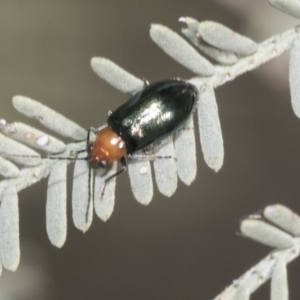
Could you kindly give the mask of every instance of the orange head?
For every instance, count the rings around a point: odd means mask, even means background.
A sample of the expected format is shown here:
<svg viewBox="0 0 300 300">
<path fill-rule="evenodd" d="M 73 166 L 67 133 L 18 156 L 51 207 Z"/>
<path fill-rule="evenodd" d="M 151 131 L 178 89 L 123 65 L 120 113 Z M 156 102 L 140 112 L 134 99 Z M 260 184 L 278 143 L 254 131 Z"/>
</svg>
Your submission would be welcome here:
<svg viewBox="0 0 300 300">
<path fill-rule="evenodd" d="M 116 160 L 120 160 L 126 153 L 126 147 L 125 143 L 120 136 L 116 133 L 108 126 L 102 129 L 97 133 L 96 138 L 94 142 L 90 148 L 90 163 L 93 168 L 104 167 Z"/>
</svg>

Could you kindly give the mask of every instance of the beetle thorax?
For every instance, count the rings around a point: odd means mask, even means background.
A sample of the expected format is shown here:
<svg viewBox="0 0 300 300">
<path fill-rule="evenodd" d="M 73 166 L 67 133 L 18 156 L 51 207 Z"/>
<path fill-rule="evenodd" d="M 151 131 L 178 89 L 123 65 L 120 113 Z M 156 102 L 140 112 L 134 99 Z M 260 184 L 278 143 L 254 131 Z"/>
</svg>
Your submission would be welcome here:
<svg viewBox="0 0 300 300">
<path fill-rule="evenodd" d="M 104 167 L 114 161 L 121 159 L 126 153 L 126 147 L 125 143 L 120 136 L 113 131 L 109 126 L 107 126 L 99 131 L 96 136 L 96 138 L 90 149 L 90 160 L 92 167 L 96 168 L 99 167 Z"/>
</svg>

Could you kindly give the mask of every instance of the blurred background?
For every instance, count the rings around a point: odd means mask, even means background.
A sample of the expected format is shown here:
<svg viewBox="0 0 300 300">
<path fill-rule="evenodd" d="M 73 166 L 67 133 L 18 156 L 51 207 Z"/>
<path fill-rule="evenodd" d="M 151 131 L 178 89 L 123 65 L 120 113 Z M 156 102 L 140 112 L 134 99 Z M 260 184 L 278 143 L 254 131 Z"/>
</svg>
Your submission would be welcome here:
<svg viewBox="0 0 300 300">
<path fill-rule="evenodd" d="M 152 202 L 146 208 L 134 200 L 127 175 L 118 177 L 115 210 L 106 224 L 95 217 L 91 227 L 84 235 L 75 228 L 71 219 L 70 197 L 72 165 L 69 169 L 68 238 L 61 250 L 51 245 L 46 234 L 45 215 L 46 179 L 20 193 L 21 264 L 15 273 L 4 270 L 0 282 L 1 299 L 200 299 L 212 299 L 235 279 L 270 252 L 268 248 L 237 235 L 240 218 L 273 203 L 283 203 L 300 214 L 300 122 L 292 112 L 288 84 L 288 53 L 251 73 L 246 74 L 216 90 L 225 147 L 224 166 L 216 174 L 204 164 L 197 133 L 198 172 L 195 182 L 188 187 L 180 183 L 176 192 L 170 199 L 160 195 L 156 188 Z M 110 59 L 138 77 L 144 77 L 151 81 L 174 77 L 191 78 L 193 74 L 179 65 L 161 51 L 149 38 L 150 23 L 159 23 L 179 32 L 182 25 L 177 20 L 182 16 L 189 16 L 200 20 L 215 20 L 260 42 L 297 24 L 297 20 L 273 9 L 266 1 L 251 0 L 203 1 L 188 0 L 182 1 L 136 1 L 79 0 L 27 1 L 0 1 L 0 116 L 9 122 L 22 121 L 43 129 L 36 121 L 25 118 L 12 108 L 11 97 L 17 94 L 28 96 L 45 104 L 85 127 L 99 126 L 105 123 L 108 110 L 116 108 L 128 98 L 98 78 L 90 68 L 90 57 L 101 56 Z M 299 282 L 300 262 L 296 261 L 289 266 L 290 299 L 300 299 Z M 269 299 L 269 283 L 255 293 L 251 299 Z"/>
</svg>

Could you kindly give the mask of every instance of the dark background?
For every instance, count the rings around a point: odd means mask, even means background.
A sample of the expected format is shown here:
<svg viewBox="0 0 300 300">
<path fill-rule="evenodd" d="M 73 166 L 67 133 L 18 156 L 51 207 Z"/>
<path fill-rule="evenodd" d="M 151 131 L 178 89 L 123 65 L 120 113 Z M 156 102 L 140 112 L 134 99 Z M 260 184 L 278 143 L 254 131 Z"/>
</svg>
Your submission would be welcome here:
<svg viewBox="0 0 300 300">
<path fill-rule="evenodd" d="M 205 165 L 197 136 L 198 172 L 195 182 L 189 188 L 180 183 L 176 193 L 169 199 L 159 194 L 156 188 L 152 202 L 146 208 L 134 200 L 127 175 L 118 177 L 115 210 L 106 224 L 95 218 L 91 228 L 84 234 L 75 229 L 71 219 L 71 208 L 69 204 L 68 238 L 65 245 L 60 250 L 51 245 L 46 235 L 45 216 L 46 179 L 20 193 L 21 264 L 14 274 L 5 270 L 0 279 L 0 296 L 5 299 L 212 299 L 235 279 L 270 252 L 268 248 L 237 236 L 240 218 L 273 203 L 283 203 L 300 214 L 300 122 L 292 112 L 288 84 L 288 63 L 286 55 L 216 90 L 225 147 L 225 158 L 223 168 L 216 174 Z M 150 23 L 161 23 L 179 32 L 181 27 L 177 19 L 182 16 L 190 16 L 202 20 L 215 20 L 259 41 L 292 27 L 298 21 L 275 10 L 265 1 L 226 1 L 226 6 L 219 1 L 156 1 L 78 1 L 12 1 L 0 1 L 0 116 L 8 121 L 23 121 L 41 128 L 37 123 L 22 116 L 13 109 L 11 99 L 15 94 L 25 95 L 42 102 L 87 128 L 104 124 L 108 110 L 119 106 L 127 97 L 105 83 L 94 74 L 89 64 L 92 56 L 107 57 L 140 78 L 144 77 L 151 81 L 174 77 L 191 78 L 192 74 L 164 54 L 149 38 Z M 299 299 L 299 260 L 289 265 L 290 299 Z M 269 299 L 269 282 L 254 295 L 252 299 Z"/>
</svg>

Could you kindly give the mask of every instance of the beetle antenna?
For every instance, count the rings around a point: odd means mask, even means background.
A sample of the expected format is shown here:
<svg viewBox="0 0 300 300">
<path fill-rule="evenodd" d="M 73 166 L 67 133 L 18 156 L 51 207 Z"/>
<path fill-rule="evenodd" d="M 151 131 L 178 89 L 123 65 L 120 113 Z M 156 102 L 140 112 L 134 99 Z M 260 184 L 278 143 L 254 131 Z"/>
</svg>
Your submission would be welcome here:
<svg viewBox="0 0 300 300">
<path fill-rule="evenodd" d="M 4 158 L 18 157 L 29 158 L 37 158 L 55 160 L 67 160 L 71 161 L 80 160 L 88 160 L 89 158 L 90 157 L 86 157 L 80 158 L 76 156 L 72 157 L 71 156 L 69 157 L 51 156 L 41 155 L 28 155 L 12 154 L 0 153 L 0 156 Z M 79 153 L 78 151 L 76 154 Z M 81 150 L 80 152 L 82 152 Z"/>
</svg>

